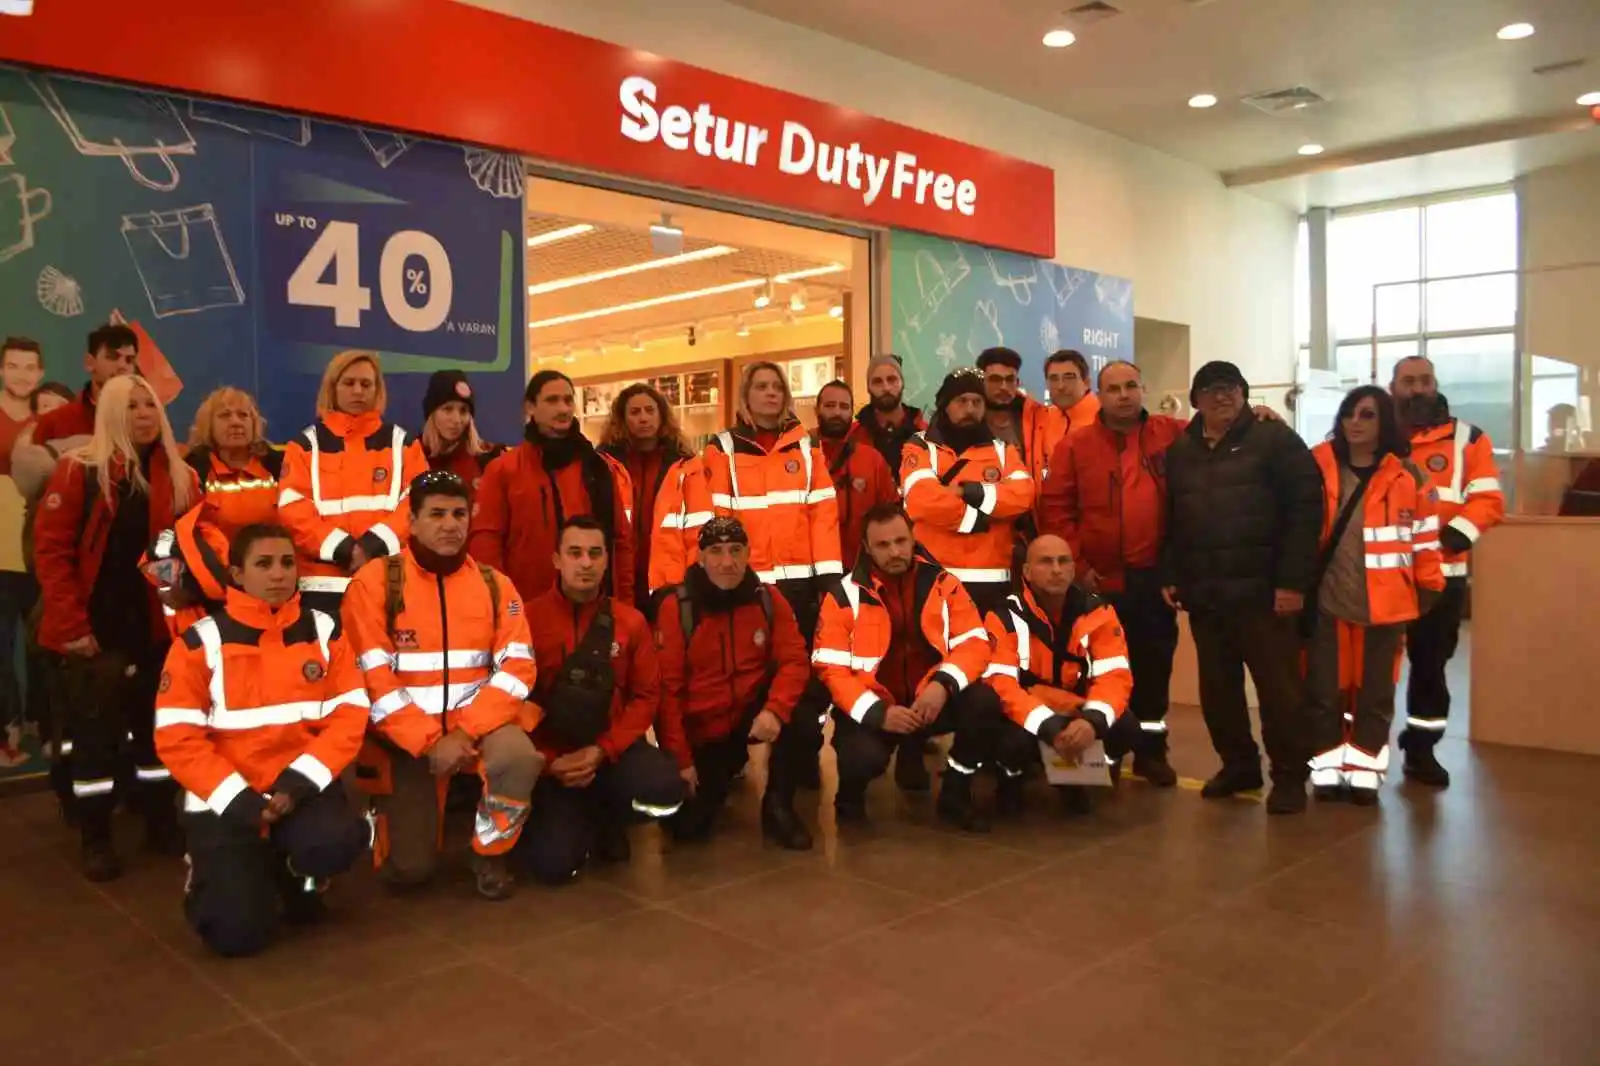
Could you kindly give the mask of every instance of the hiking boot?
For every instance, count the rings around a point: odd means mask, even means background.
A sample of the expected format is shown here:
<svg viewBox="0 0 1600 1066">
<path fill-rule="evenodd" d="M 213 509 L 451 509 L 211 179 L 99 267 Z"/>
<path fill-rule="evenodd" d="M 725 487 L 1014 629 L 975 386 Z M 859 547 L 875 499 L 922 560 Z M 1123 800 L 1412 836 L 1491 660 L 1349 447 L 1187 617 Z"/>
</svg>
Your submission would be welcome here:
<svg viewBox="0 0 1600 1066">
<path fill-rule="evenodd" d="M 1241 792 L 1260 790 L 1264 783 L 1259 766 L 1234 768 L 1224 766 L 1202 788 L 1202 797 L 1206 799 L 1227 798 Z"/>
<path fill-rule="evenodd" d="M 991 828 L 990 821 L 978 808 L 972 794 L 972 775 L 964 774 L 951 770 L 943 774 L 936 804 L 936 812 L 940 820 L 964 832 L 987 833 Z"/>
<path fill-rule="evenodd" d="M 761 812 L 761 824 L 763 835 L 786 850 L 801 851 L 811 850 L 813 843 L 812 835 L 793 809 L 792 804 L 769 794 L 763 798 Z"/>
<path fill-rule="evenodd" d="M 1408 734 L 1402 733 L 1400 745 L 1405 754 L 1403 770 L 1406 777 L 1426 786 L 1438 788 L 1448 788 L 1451 779 L 1449 772 L 1436 760 L 1433 743 L 1408 742 Z"/>
<path fill-rule="evenodd" d="M 1284 779 L 1275 780 L 1266 803 L 1267 813 L 1271 815 L 1303 813 L 1307 807 L 1306 782 L 1302 779 Z"/>
<path fill-rule="evenodd" d="M 472 869 L 475 880 L 475 888 L 479 896 L 487 900 L 498 901 L 509 899 L 515 893 L 515 881 L 506 864 L 504 856 L 498 855 L 485 855 L 474 853 L 472 859 Z"/>
<path fill-rule="evenodd" d="M 1159 788 L 1171 788 L 1177 784 L 1178 776 L 1164 754 L 1136 755 L 1132 765 L 1132 773 Z"/>
<path fill-rule="evenodd" d="M 1059 802 L 1063 813 L 1069 817 L 1081 817 L 1091 814 L 1093 808 L 1089 787 L 1068 785 L 1066 786 L 1056 786 Z"/>
<path fill-rule="evenodd" d="M 896 750 L 894 777 L 896 785 L 904 792 L 911 793 L 928 793 L 932 785 L 931 776 L 925 761 L 922 744 L 914 742 L 903 742 Z"/>
</svg>

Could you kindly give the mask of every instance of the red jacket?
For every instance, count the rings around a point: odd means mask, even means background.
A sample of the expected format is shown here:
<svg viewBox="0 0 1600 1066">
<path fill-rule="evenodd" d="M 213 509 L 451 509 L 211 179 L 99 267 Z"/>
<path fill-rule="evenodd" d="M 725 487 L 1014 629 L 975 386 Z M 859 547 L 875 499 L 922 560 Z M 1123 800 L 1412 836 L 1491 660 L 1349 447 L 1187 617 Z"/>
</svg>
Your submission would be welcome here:
<svg viewBox="0 0 1600 1066">
<path fill-rule="evenodd" d="M 87 466 L 70 458 L 57 465 L 35 516 L 34 535 L 35 564 L 43 608 L 37 638 L 41 647 L 60 652 L 67 644 L 92 634 L 89 607 L 113 517 L 113 507 L 99 490 L 98 477 L 90 477 Z M 153 543 L 159 533 L 175 525 L 173 482 L 165 452 L 159 446 L 153 450 L 147 475 L 150 484 L 149 523 L 145 544 Z M 170 637 L 154 591 L 146 585 L 147 599 L 143 607 L 158 644 L 165 644 Z M 199 498 L 192 471 L 182 465 L 182 475 L 191 481 L 191 499 Z M 137 611 L 140 606 L 129 604 L 130 611 Z"/>
<path fill-rule="evenodd" d="M 680 464 L 690 457 L 677 451 L 659 447 L 648 452 L 628 447 L 606 446 L 600 450 L 626 470 L 632 491 L 629 503 L 631 525 L 634 531 L 634 603 L 641 606 L 647 602 L 651 591 L 650 577 L 657 527 L 657 503 L 669 478 L 675 480 L 681 477 Z"/>
<path fill-rule="evenodd" d="M 610 714 L 610 726 L 596 742 L 611 762 L 655 725 L 660 705 L 660 675 L 653 636 L 643 615 L 631 606 L 612 600 L 611 605 L 615 630 L 612 659 L 615 685 Z M 557 586 L 526 604 L 536 664 L 537 683 L 531 701 L 538 703 L 548 697 L 567 655 L 575 649 L 598 612 L 600 599 L 581 605 L 567 599 Z M 567 754 L 567 749 L 555 741 L 543 728 L 535 728 L 531 738 L 547 760 Z"/>
<path fill-rule="evenodd" d="M 683 767 L 692 766 L 692 748 L 729 736 L 746 712 L 754 696 L 770 681 L 761 707 L 787 723 L 810 678 L 808 653 L 791 608 L 781 594 L 763 588 L 752 572 L 731 595 L 714 588 L 701 567 L 693 567 L 686 582 L 663 598 L 655 623 L 662 682 L 661 741 Z M 684 601 L 688 599 L 695 628 L 686 648 L 682 623 Z M 762 602 L 763 593 L 772 606 L 770 626 Z"/>
<path fill-rule="evenodd" d="M 501 446 L 490 446 L 488 450 L 474 455 L 461 446 L 440 455 L 430 455 L 426 457 L 430 470 L 453 472 L 467 484 L 470 499 L 475 499 L 488 465 L 507 450 Z"/>
<path fill-rule="evenodd" d="M 929 426 L 920 408 L 903 406 L 905 416 L 901 423 L 892 427 L 885 426 L 880 420 L 875 409 L 869 404 L 861 408 L 852 424 L 847 439 L 858 444 L 875 448 L 883 458 L 897 484 L 900 475 L 904 447 L 916 433 L 924 432 Z"/>
<path fill-rule="evenodd" d="M 1092 568 L 1098 576 L 1100 589 L 1113 592 L 1123 590 L 1125 570 L 1156 567 L 1166 530 L 1165 452 L 1183 431 L 1186 423 L 1166 416 L 1144 414 L 1136 434 L 1126 436 L 1111 429 L 1100 419 L 1065 436 L 1056 448 L 1044 486 L 1040 532 L 1060 536 L 1069 543 L 1080 572 Z"/>
<path fill-rule="evenodd" d="M 610 529 L 610 573 L 613 597 L 625 604 L 633 604 L 634 540 L 628 513 L 633 504 L 625 470 L 579 436 L 575 459 L 552 474 L 543 464 L 542 445 L 526 441 L 488 464 L 474 502 L 469 550 L 473 557 L 508 575 L 525 601 L 539 598 L 556 586 L 556 572 L 552 561 L 561 522 L 575 515 L 594 515 Z M 603 480 L 610 492 L 609 515 L 596 514 L 589 487 Z"/>
<path fill-rule="evenodd" d="M 67 438 L 93 435 L 96 406 L 91 398 L 92 385 L 86 384 L 80 392 L 78 398 L 42 415 L 33 423 L 30 439 L 33 444 L 42 445 Z"/>
<path fill-rule="evenodd" d="M 819 438 L 829 473 L 835 486 L 842 560 L 846 571 L 853 568 L 863 540 L 866 513 L 876 504 L 897 500 L 900 493 L 895 478 L 880 452 L 870 444 L 848 437 L 842 441 Z"/>
</svg>

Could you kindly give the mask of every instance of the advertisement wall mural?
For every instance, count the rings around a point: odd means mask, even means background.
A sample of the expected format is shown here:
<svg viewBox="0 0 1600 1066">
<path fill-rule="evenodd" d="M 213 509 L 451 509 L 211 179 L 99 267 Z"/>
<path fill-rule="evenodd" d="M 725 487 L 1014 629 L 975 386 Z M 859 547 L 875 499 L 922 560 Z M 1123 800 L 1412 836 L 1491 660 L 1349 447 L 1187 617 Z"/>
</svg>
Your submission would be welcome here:
<svg viewBox="0 0 1600 1066">
<path fill-rule="evenodd" d="M 1128 279 L 1063 266 L 1056 263 L 966 243 L 895 230 L 890 237 L 890 305 L 893 351 L 903 358 L 907 403 L 928 407 L 943 377 L 957 366 L 971 366 L 978 353 L 991 346 L 1013 347 L 1023 358 L 1022 384 L 1031 396 L 1046 401 L 1043 365 L 1045 356 L 1059 349 L 1077 349 L 1089 358 L 1092 374 L 1111 359 L 1133 359 L 1133 286 Z"/>
</svg>

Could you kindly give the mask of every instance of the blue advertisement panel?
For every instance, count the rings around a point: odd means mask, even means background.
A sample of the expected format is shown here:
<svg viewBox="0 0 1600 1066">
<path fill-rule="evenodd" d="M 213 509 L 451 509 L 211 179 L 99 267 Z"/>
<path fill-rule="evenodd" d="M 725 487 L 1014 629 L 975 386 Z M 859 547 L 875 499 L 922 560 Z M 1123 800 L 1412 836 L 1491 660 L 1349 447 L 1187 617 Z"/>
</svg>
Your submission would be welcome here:
<svg viewBox="0 0 1600 1066">
<path fill-rule="evenodd" d="M 1043 358 L 1059 349 L 1075 349 L 1087 355 L 1093 372 L 1112 359 L 1133 359 L 1133 288 L 1131 280 L 965 243 L 895 230 L 890 237 L 890 304 L 893 351 L 904 359 L 907 403 L 928 406 L 944 376 L 957 366 L 971 365 L 978 352 L 993 346 L 1013 347 L 1023 358 L 1022 383 L 1031 396 L 1045 400 Z"/>
</svg>

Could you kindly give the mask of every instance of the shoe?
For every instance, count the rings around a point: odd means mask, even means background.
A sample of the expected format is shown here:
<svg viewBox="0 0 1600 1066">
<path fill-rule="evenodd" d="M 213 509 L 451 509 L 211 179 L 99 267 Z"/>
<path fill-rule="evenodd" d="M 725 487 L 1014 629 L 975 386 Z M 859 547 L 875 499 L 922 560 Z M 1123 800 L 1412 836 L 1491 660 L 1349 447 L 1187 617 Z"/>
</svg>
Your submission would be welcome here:
<svg viewBox="0 0 1600 1066">
<path fill-rule="evenodd" d="M 1402 733 L 1400 745 L 1405 754 L 1403 769 L 1405 776 L 1421 784 L 1437 788 L 1447 788 L 1450 784 L 1450 773 L 1436 760 L 1433 744 L 1407 743 L 1407 734 Z"/>
<path fill-rule="evenodd" d="M 1259 767 L 1251 768 L 1231 768 L 1224 766 L 1202 788 L 1202 798 L 1208 799 L 1227 798 L 1241 792 L 1260 790 L 1264 783 Z"/>
<path fill-rule="evenodd" d="M 1379 794 L 1377 789 L 1367 788 L 1352 788 L 1349 794 L 1350 802 L 1356 806 L 1363 807 L 1374 807 L 1379 805 Z"/>
<path fill-rule="evenodd" d="M 1312 795 L 1319 802 L 1343 802 L 1351 799 L 1350 793 L 1344 785 L 1313 785 L 1312 790 Z"/>
<path fill-rule="evenodd" d="M 1092 802 L 1088 788 L 1084 786 L 1056 786 L 1060 805 L 1064 814 L 1070 817 L 1079 817 L 1088 815 L 1092 813 Z"/>
<path fill-rule="evenodd" d="M 995 803 L 997 817 L 1015 817 L 1021 814 L 1025 805 L 1024 779 L 1020 774 L 1013 776 L 1001 771 L 996 783 Z"/>
<path fill-rule="evenodd" d="M 603 864 L 626 864 L 631 858 L 631 844 L 625 826 L 603 826 L 596 834 L 596 840 L 592 854 L 596 861 Z"/>
<path fill-rule="evenodd" d="M 1303 813 L 1307 807 L 1306 782 L 1302 779 L 1290 779 L 1284 778 L 1274 782 L 1266 803 L 1267 814 L 1271 815 Z"/>
<path fill-rule="evenodd" d="M 682 843 L 702 843 L 710 839 L 714 825 L 715 810 L 707 805 L 699 804 L 692 797 L 679 811 L 665 820 L 665 827 L 675 841 Z"/>
<path fill-rule="evenodd" d="M 278 880 L 279 895 L 283 905 L 284 918 L 287 922 L 297 925 L 311 925 L 321 922 L 327 915 L 327 909 L 322 896 L 329 884 L 328 879 L 314 879 L 300 875 L 294 871 L 291 864 L 285 861 L 279 871 Z"/>
<path fill-rule="evenodd" d="M 1120 757 L 1112 759 L 1108 759 L 1108 770 L 1112 788 L 1119 788 L 1123 770 L 1123 759 Z"/>
<path fill-rule="evenodd" d="M 836 825 L 865 825 L 868 820 L 864 789 L 857 791 L 848 791 L 841 789 L 836 796 L 834 803 Z"/>
<path fill-rule="evenodd" d="M 511 898 L 515 892 L 515 879 L 507 868 L 504 856 L 498 855 L 485 855 L 474 853 L 472 859 L 472 869 L 475 880 L 475 888 L 479 896 L 487 900 L 500 901 Z"/>
<path fill-rule="evenodd" d="M 793 851 L 807 851 L 813 847 L 812 835 L 797 815 L 790 802 L 770 795 L 763 798 L 761 813 L 761 823 L 763 835 L 785 849 Z"/>
<path fill-rule="evenodd" d="M 927 768 L 921 744 L 913 743 L 902 743 L 896 751 L 894 777 L 896 784 L 903 792 L 920 794 L 930 792 L 932 784 L 931 776 Z"/>
<path fill-rule="evenodd" d="M 1178 776 L 1163 753 L 1155 755 L 1135 755 L 1132 766 L 1132 773 L 1157 787 L 1170 788 L 1177 784 Z"/>
<path fill-rule="evenodd" d="M 110 882 L 120 877 L 124 869 L 115 851 L 109 833 L 105 836 L 87 834 L 83 836 L 81 857 L 83 874 L 87 880 L 97 883 Z"/>
<path fill-rule="evenodd" d="M 936 807 L 936 812 L 940 820 L 964 832 L 987 833 L 991 828 L 990 820 L 978 809 L 973 797 L 971 775 L 963 774 L 948 769 L 942 776 Z"/>
</svg>

